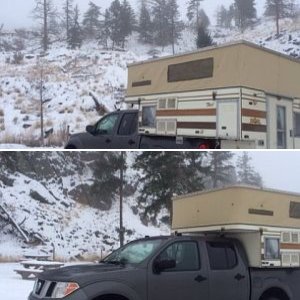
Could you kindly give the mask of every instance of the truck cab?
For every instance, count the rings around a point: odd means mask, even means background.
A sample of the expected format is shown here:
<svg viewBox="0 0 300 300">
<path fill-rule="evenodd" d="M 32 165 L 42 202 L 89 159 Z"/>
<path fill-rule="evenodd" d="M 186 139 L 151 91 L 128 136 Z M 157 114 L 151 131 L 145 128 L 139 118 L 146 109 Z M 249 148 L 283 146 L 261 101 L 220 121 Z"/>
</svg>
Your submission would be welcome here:
<svg viewBox="0 0 300 300">
<path fill-rule="evenodd" d="M 295 283 L 300 280 L 300 271 L 295 269 L 291 273 L 283 270 L 252 270 L 248 265 L 246 254 L 238 240 L 214 236 L 210 237 L 197 235 L 189 236 L 173 235 L 175 236 L 147 238 L 134 241 L 117 250 L 98 264 L 73 266 L 45 272 L 39 275 L 34 288 L 28 299 L 33 300 L 63 298 L 67 300 L 163 300 L 167 299 L 176 300 L 188 299 L 195 300 L 205 299 L 210 300 L 223 300 L 227 299 L 244 300 L 281 300 L 296 299 L 300 292 L 299 285 Z"/>
<path fill-rule="evenodd" d="M 68 149 L 119 149 L 123 148 L 130 149 L 136 149 L 139 145 L 139 136 L 137 135 L 138 117 L 138 111 L 134 110 L 128 110 L 124 111 L 118 111 L 109 114 L 100 119 L 95 125 L 86 126 L 86 132 L 77 134 L 71 136 L 65 148 Z"/>
</svg>

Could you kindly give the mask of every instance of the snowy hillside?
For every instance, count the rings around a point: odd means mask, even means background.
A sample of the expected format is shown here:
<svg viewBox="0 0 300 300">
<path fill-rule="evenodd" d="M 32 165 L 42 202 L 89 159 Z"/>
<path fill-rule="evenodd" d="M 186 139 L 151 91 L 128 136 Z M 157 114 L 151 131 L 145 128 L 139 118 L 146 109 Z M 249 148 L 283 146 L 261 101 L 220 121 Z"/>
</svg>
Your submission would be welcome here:
<svg viewBox="0 0 300 300">
<path fill-rule="evenodd" d="M 92 161 L 93 156 L 81 157 L 86 167 L 76 163 L 78 158 L 64 157 L 63 153 L 41 153 L 39 159 L 34 160 L 40 162 L 39 171 L 35 171 L 26 165 L 28 157 L 22 158 L 21 154 L 16 158 L 20 167 L 19 171 L 1 172 L 0 185 L 0 225 L 1 229 L 0 240 L 0 261 L 20 258 L 27 253 L 42 251 L 50 252 L 54 243 L 56 257 L 67 260 L 86 259 L 94 259 L 106 254 L 119 246 L 118 238 L 119 212 L 118 202 L 113 202 L 111 209 L 107 210 L 96 209 L 88 205 L 90 197 L 98 197 L 101 203 L 101 195 L 90 195 L 88 188 L 93 182 L 93 171 L 88 161 Z M 139 216 L 134 194 L 125 198 L 124 213 L 125 240 L 127 241 L 148 235 L 159 235 L 170 234 L 167 226 L 163 225 L 159 228 L 143 225 Z M 6 220 L 6 216 L 1 209 L 1 207 L 5 209 L 17 224 L 21 224 L 20 226 L 31 242 L 26 242 L 21 234 Z M 34 236 L 44 241 L 44 245 L 38 244 Z"/>
<path fill-rule="evenodd" d="M 149 45 L 144 45 L 138 42 L 138 37 L 135 32 L 130 38 L 126 46 L 126 51 L 116 51 L 104 50 L 101 46 L 94 43 L 85 44 L 80 50 L 67 50 L 63 44 L 55 43 L 46 57 L 42 58 L 43 63 L 38 64 L 39 52 L 31 41 L 27 41 L 27 50 L 23 52 L 24 58 L 20 64 L 14 64 L 14 54 L 10 52 L 0 52 L 0 143 L 23 143 L 31 145 L 39 145 L 40 129 L 40 78 L 41 70 L 45 71 L 45 82 L 43 92 L 43 97 L 46 102 L 43 106 L 44 122 L 46 137 L 46 144 L 62 146 L 67 138 L 68 129 L 71 133 L 83 131 L 87 125 L 95 123 L 104 112 L 113 110 L 123 106 L 119 103 L 124 97 L 127 81 L 127 64 L 157 56 L 171 55 L 172 51 L 170 46 L 163 49 Z M 280 38 L 276 38 L 274 20 L 268 19 L 264 21 L 259 21 L 252 29 L 248 29 L 242 34 L 236 30 L 223 29 L 212 27 L 211 34 L 215 43 L 220 44 L 240 39 L 244 39 L 295 57 L 300 57 L 300 20 L 281 19 L 282 32 Z M 176 53 L 180 53 L 195 50 L 195 34 L 186 28 L 176 46 Z"/>
</svg>

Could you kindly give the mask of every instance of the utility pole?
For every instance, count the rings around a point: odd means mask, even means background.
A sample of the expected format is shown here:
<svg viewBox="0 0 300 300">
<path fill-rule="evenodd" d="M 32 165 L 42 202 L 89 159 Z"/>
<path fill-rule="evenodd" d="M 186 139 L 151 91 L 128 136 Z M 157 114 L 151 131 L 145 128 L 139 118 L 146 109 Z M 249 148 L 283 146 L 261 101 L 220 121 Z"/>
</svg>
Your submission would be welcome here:
<svg viewBox="0 0 300 300">
<path fill-rule="evenodd" d="M 121 157 L 120 176 L 120 234 L 119 234 L 120 244 L 121 248 L 124 244 L 124 234 L 125 232 L 123 224 L 123 194 L 124 176 L 124 153 L 125 152 L 121 151 Z"/>
</svg>

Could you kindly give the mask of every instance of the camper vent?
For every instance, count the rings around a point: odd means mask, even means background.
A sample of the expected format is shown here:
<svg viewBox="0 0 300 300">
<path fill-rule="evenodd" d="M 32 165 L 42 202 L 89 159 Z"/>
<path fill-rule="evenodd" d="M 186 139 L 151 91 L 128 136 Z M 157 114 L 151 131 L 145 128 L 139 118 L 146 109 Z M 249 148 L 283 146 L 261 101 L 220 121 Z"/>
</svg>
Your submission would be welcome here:
<svg viewBox="0 0 300 300">
<path fill-rule="evenodd" d="M 159 134 L 176 135 L 177 128 L 177 124 L 176 120 L 158 120 L 157 123 L 157 133 Z"/>
<path fill-rule="evenodd" d="M 299 237 L 298 233 L 292 233 L 292 243 L 299 243 Z"/>
<path fill-rule="evenodd" d="M 300 260 L 299 253 L 289 253 L 285 252 L 287 253 L 282 253 L 282 266 L 286 267 L 290 266 L 294 266 L 296 267 L 300 265 Z"/>
<path fill-rule="evenodd" d="M 158 105 L 158 109 L 176 109 L 177 105 L 177 99 L 175 98 L 171 98 L 165 99 L 167 98 L 161 98 L 160 100 L 159 98 Z"/>
</svg>

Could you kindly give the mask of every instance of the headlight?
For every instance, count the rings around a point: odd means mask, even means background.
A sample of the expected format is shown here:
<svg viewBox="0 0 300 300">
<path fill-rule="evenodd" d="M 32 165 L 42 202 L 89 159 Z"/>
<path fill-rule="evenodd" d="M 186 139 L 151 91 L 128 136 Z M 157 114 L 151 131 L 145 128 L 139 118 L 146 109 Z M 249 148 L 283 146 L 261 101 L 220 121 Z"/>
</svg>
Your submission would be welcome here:
<svg viewBox="0 0 300 300">
<path fill-rule="evenodd" d="M 80 288 L 78 284 L 74 282 L 57 282 L 54 290 L 52 296 L 52 298 L 63 298 L 69 295 L 75 291 Z"/>
</svg>

